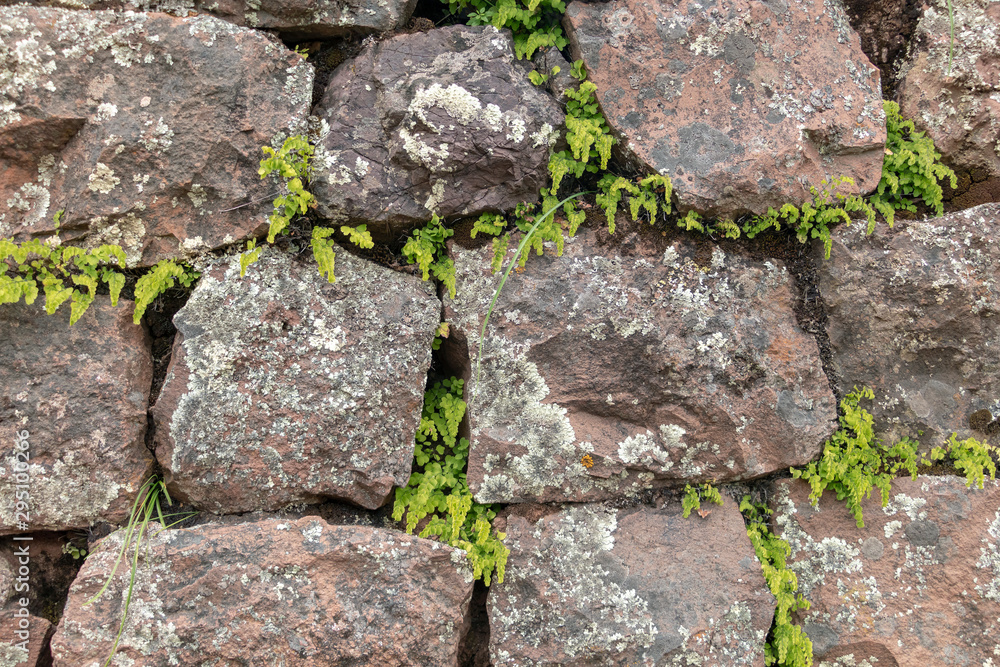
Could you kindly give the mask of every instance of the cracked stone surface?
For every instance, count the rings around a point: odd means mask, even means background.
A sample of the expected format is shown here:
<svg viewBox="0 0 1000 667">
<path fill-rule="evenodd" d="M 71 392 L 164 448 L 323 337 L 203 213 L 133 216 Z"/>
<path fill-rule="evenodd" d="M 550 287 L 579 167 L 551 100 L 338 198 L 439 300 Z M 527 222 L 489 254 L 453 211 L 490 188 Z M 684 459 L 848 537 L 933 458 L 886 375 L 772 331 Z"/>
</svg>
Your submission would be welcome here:
<svg viewBox="0 0 1000 667">
<path fill-rule="evenodd" d="M 264 232 L 278 183 L 277 178 L 262 182 L 258 173 L 262 145 L 280 145 L 286 136 L 304 132 L 311 99 L 313 70 L 303 59 L 266 34 L 206 16 L 176 18 L 163 14 L 105 11 L 84 11 L 18 6 L 0 8 L 0 59 L 5 75 L 0 82 L 0 237 L 14 236 L 17 241 L 53 234 L 53 215 L 62 210 L 61 237 L 67 243 L 89 247 L 111 242 L 124 247 L 130 266 L 150 266 L 162 258 L 191 256 Z"/>
<path fill-rule="evenodd" d="M 191 298 L 173 319 L 178 331 L 165 383 L 154 409 L 156 456 L 164 468 L 171 493 L 201 509 L 219 513 L 277 509 L 293 503 L 313 503 L 327 497 L 340 498 L 370 509 L 382 506 L 394 486 L 406 486 L 411 471 L 415 431 L 420 417 L 434 333 L 440 319 L 440 306 L 433 285 L 339 251 L 337 258 L 337 282 L 329 284 L 311 260 L 301 264 L 279 251 L 267 248 L 241 279 L 239 255 L 210 262 Z"/>
<path fill-rule="evenodd" d="M 987 480 L 985 489 L 967 489 L 963 478 L 951 476 L 894 479 L 888 505 L 882 508 L 878 491 L 862 504 L 865 528 L 857 528 L 854 518 L 832 491 L 825 494 L 816 509 L 810 506 L 808 485 L 802 481 L 780 480 L 774 503 L 776 526 L 791 548 L 790 568 L 797 574 L 800 592 L 812 603 L 809 610 L 796 612 L 798 620 L 813 642 L 814 652 L 823 667 L 840 667 L 848 664 L 905 667 L 991 665 L 1000 653 L 1000 484 Z"/>
<path fill-rule="evenodd" d="M 799 203 L 811 198 L 809 186 L 819 187 L 824 178 L 853 177 L 855 185 L 842 191 L 866 194 L 879 183 L 886 135 L 878 70 L 871 65 L 838 0 L 751 2 L 744 0 L 721 0 L 709 10 L 697 0 L 665 1 L 616 0 L 608 3 L 570 3 L 564 20 L 574 59 L 583 58 L 610 127 L 619 140 L 619 155 L 639 170 L 669 174 L 682 207 L 713 215 L 732 217 L 744 211 L 763 213 L 786 202 Z"/>
<path fill-rule="evenodd" d="M 844 393 L 856 385 L 872 387 L 876 400 L 862 404 L 875 416 L 875 423 L 890 445 L 905 435 L 931 446 L 941 445 L 952 433 L 1000 444 L 1000 281 L 996 276 L 1000 260 L 1000 204 L 988 204 L 938 218 L 898 222 L 892 230 L 880 226 L 872 236 L 866 238 L 862 224 L 835 229 L 830 260 L 818 264 L 819 287 L 828 310 L 832 364 Z"/>
<path fill-rule="evenodd" d="M 317 110 L 321 125 L 312 186 L 324 215 L 350 223 L 366 223 L 375 238 L 391 242 L 436 214 L 443 217 L 512 209 L 521 201 L 535 202 L 548 177 L 549 148 L 557 141 L 564 114 L 555 100 L 529 82 L 523 68 L 516 63 L 510 34 L 491 27 L 453 26 L 416 34 L 397 36 L 370 46 L 335 70 Z"/>
<path fill-rule="evenodd" d="M 41 298 L 32 305 L 6 304 L 0 306 L 0 439 L 5 444 L 0 454 L 0 496 L 10 500 L 0 504 L 0 534 L 88 527 L 99 521 L 117 522 L 126 517 L 142 482 L 152 469 L 153 459 L 145 445 L 146 415 L 153 371 L 148 331 L 132 322 L 133 304 L 123 299 L 113 308 L 109 297 L 99 295 L 73 327 L 68 324 L 68 303 L 51 316 L 45 313 Z M 28 485 L 29 497 L 25 527 L 14 501 L 20 485 Z M 26 451 L 15 446 L 18 442 L 27 442 Z"/>
<path fill-rule="evenodd" d="M 752 261 L 694 241 L 662 239 L 659 234 L 605 245 L 586 227 L 567 243 L 562 257 L 532 255 L 523 274 L 512 274 L 496 304 L 483 346 L 479 387 L 474 376 L 466 386 L 472 436 L 467 481 L 479 502 L 575 502 L 627 495 L 652 486 L 693 481 L 746 479 L 804 463 L 817 455 L 834 428 L 835 400 L 822 369 L 816 341 L 797 326 L 792 309 L 794 287 L 790 274 L 779 263 Z M 501 275 L 490 274 L 491 246 L 470 251 L 452 244 L 457 270 L 457 299 L 445 299 L 446 317 L 456 335 L 468 343 L 474 375 L 480 328 Z"/>
<path fill-rule="evenodd" d="M 245 664 L 250 655 L 254 664 L 355 666 L 359 665 L 437 665 L 457 667 L 459 643 L 467 627 L 473 580 L 464 552 L 433 541 L 384 529 L 331 525 L 312 516 L 296 520 L 265 519 L 233 525 L 205 524 L 187 529 L 153 530 L 140 555 L 134 593 L 116 661 L 149 665 Z M 64 615 L 51 644 L 55 667 L 101 664 L 110 652 L 123 611 L 123 601 L 129 582 L 129 570 L 120 567 L 106 593 L 89 607 L 81 606 L 102 587 L 124 538 L 122 530 L 105 539 L 85 563 L 71 590 Z"/>
<path fill-rule="evenodd" d="M 553 513 L 536 520 L 516 515 L 507 517 L 507 544 L 511 551 L 503 584 L 492 585 L 489 596 L 490 656 L 496 665 L 697 665 L 724 667 L 764 666 L 763 645 L 774 611 L 774 599 L 765 583 L 736 504 L 728 497 L 722 508 L 712 505 L 705 517 L 683 518 L 678 502 L 656 510 L 648 507 L 620 510 L 594 505 L 581 505 Z"/>
</svg>

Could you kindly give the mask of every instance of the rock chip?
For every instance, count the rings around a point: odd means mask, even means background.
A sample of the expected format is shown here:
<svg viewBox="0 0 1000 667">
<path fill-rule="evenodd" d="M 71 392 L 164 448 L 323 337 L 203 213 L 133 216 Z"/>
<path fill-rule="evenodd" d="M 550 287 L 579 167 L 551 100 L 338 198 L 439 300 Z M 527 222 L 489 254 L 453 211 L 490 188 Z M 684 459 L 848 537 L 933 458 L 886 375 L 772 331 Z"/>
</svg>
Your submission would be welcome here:
<svg viewBox="0 0 1000 667">
<path fill-rule="evenodd" d="M 265 182 L 257 176 L 263 145 L 279 145 L 287 135 L 303 132 L 310 104 L 313 70 L 304 60 L 261 32 L 239 28 L 214 17 L 175 18 L 166 15 L 107 11 L 78 11 L 21 6 L 0 8 L 0 60 L 8 74 L 0 85 L 0 203 L 0 236 L 18 239 L 52 234 L 54 214 L 62 209 L 62 239 L 87 247 L 112 242 L 125 248 L 130 266 L 146 266 L 166 257 L 179 257 L 228 244 L 264 230 L 275 192 L 281 190 L 277 180 Z"/>
<path fill-rule="evenodd" d="M 511 209 L 523 201 L 535 201 L 548 176 L 549 150 L 556 140 L 564 116 L 555 100 L 530 84 L 522 67 L 516 64 L 511 37 L 491 27 L 455 26 L 396 37 L 371 45 L 336 70 L 316 111 L 323 123 L 315 162 L 316 174 L 311 185 L 324 214 L 338 220 L 366 224 L 377 239 L 394 240 L 436 213 L 442 217 Z"/>
<path fill-rule="evenodd" d="M 951 0 L 955 39 L 952 47 L 948 0 L 933 0 L 920 18 L 909 52 L 900 69 L 897 95 L 902 115 L 913 120 L 919 129 L 927 132 L 948 164 L 959 170 L 983 170 L 994 180 L 1000 177 L 1000 156 L 997 145 L 997 127 L 1000 123 L 1000 49 L 996 35 L 996 25 L 1000 17 L 1000 7 L 986 0 Z"/>
<path fill-rule="evenodd" d="M 348 35 L 395 30 L 408 22 L 417 0 L 374 1 L 370 0 L 317 0 L 164 0 L 0 0 L 0 5 L 25 4 L 61 7 L 68 9 L 107 9 L 161 12 L 185 18 L 195 13 L 211 14 L 237 25 L 266 30 L 278 30 L 286 39 L 343 37 Z"/>
<path fill-rule="evenodd" d="M 763 643 L 774 613 L 774 600 L 766 585 L 736 504 L 728 499 L 723 507 L 715 507 L 704 517 L 682 518 L 679 503 L 656 511 L 651 508 L 620 510 L 591 505 L 575 506 L 532 522 L 520 516 L 508 517 L 506 545 L 511 549 L 504 582 L 491 587 L 489 598 L 490 654 L 494 665 L 641 665 L 692 664 L 723 667 L 763 666 Z"/>
<path fill-rule="evenodd" d="M 121 659 L 147 665 L 242 664 L 251 656 L 254 664 L 298 666 L 399 665 L 457 666 L 458 645 L 467 623 L 473 580 L 464 552 L 432 541 L 384 529 L 331 525 L 312 516 L 294 521 L 271 519 L 233 525 L 204 524 L 188 529 L 154 530 L 141 551 L 129 617 L 118 650 Z M 108 537 L 88 559 L 72 588 L 65 612 L 51 646 L 56 667 L 100 664 L 108 657 L 122 614 L 130 572 L 120 567 L 104 595 L 90 607 L 81 606 L 104 585 L 124 537 L 121 530 Z"/>
<path fill-rule="evenodd" d="M 772 262 L 758 262 L 686 241 L 651 241 L 635 246 L 600 246 L 594 231 L 586 227 L 566 243 L 564 256 L 531 257 L 524 273 L 511 275 L 494 309 L 483 345 L 478 387 L 475 364 L 481 325 L 501 275 L 490 275 L 491 247 L 472 251 L 452 246 L 458 277 L 457 299 L 446 299 L 446 317 L 456 334 L 467 339 L 473 366 L 469 394 L 472 441 L 468 472 L 469 485 L 479 502 L 580 501 L 614 497 L 668 482 L 745 479 L 806 462 L 818 454 L 835 420 L 835 400 L 823 372 L 816 342 L 797 326 L 792 310 L 795 289 L 788 271 Z"/>
<path fill-rule="evenodd" d="M 732 217 L 747 210 L 758 214 L 787 202 L 798 203 L 812 198 L 809 189 L 827 178 L 854 177 L 853 192 L 870 192 L 880 181 L 885 131 L 878 70 L 869 63 L 839 1 L 761 2 L 723 0 L 708 10 L 696 0 L 664 1 L 616 0 L 606 3 L 572 2 L 564 20 L 574 58 L 583 58 L 610 127 L 619 140 L 620 156 L 641 170 L 670 175 L 682 207 L 708 214 Z"/>
<path fill-rule="evenodd" d="M 311 260 L 301 264 L 282 252 L 267 248 L 241 279 L 238 255 L 211 263 L 188 302 L 173 319 L 178 331 L 165 384 L 153 410 L 157 458 L 166 471 L 171 492 L 197 507 L 219 513 L 277 509 L 292 503 L 316 502 L 325 497 L 338 497 L 371 509 L 381 506 L 395 485 L 405 487 L 411 471 L 415 430 L 420 418 L 434 332 L 440 320 L 440 305 L 432 285 L 342 252 L 337 255 L 337 283 L 327 283 Z"/>
<path fill-rule="evenodd" d="M 874 388 L 876 401 L 865 406 L 874 416 L 889 445 L 905 435 L 938 446 L 954 432 L 962 438 L 973 436 L 1000 444 L 1000 372 L 1000 281 L 995 268 L 1000 265 L 1000 204 L 989 204 L 937 218 L 920 221 L 899 221 L 892 231 L 881 227 L 869 238 L 860 226 L 836 229 L 830 259 L 819 265 L 819 287 L 828 310 L 832 365 L 844 393 L 856 385 Z"/>
<path fill-rule="evenodd" d="M 54 315 L 45 314 L 41 298 L 34 305 L 8 304 L 0 306 L 0 431 L 0 497 L 11 500 L 0 504 L 0 534 L 88 527 L 98 521 L 118 522 L 127 516 L 139 488 L 154 462 L 144 443 L 152 368 L 149 336 L 143 327 L 132 323 L 133 305 L 123 299 L 113 308 L 108 297 L 99 295 L 73 327 L 68 324 L 68 304 Z M 27 521 L 14 502 L 18 493 L 28 491 Z M 15 442 L 27 442 L 26 450 L 16 447 Z"/>
<path fill-rule="evenodd" d="M 800 590 L 811 603 L 810 610 L 797 612 L 798 621 L 813 640 L 815 654 L 823 666 L 848 665 L 838 659 L 853 653 L 854 664 L 892 665 L 899 667 L 925 667 L 929 665 L 991 665 L 1000 650 L 1000 483 L 988 481 L 984 490 L 966 489 L 965 480 L 950 476 L 894 479 L 889 505 L 882 507 L 877 489 L 873 499 L 862 502 L 865 528 L 857 528 L 853 516 L 831 491 L 824 495 L 816 509 L 809 506 L 809 486 L 801 481 L 783 480 L 778 483 L 775 518 L 781 535 L 792 546 L 789 566 L 797 576 Z"/>
</svg>

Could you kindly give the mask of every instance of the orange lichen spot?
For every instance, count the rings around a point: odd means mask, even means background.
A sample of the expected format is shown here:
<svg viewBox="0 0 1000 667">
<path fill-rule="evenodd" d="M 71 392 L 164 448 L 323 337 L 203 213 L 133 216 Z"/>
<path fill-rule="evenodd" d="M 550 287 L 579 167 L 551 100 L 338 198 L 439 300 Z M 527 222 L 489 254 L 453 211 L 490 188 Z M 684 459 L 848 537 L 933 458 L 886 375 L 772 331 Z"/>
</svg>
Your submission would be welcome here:
<svg viewBox="0 0 1000 667">
<path fill-rule="evenodd" d="M 589 454 L 586 454 L 582 457 L 581 462 L 584 467 L 589 469 L 594 466 L 594 461 Z"/>
</svg>

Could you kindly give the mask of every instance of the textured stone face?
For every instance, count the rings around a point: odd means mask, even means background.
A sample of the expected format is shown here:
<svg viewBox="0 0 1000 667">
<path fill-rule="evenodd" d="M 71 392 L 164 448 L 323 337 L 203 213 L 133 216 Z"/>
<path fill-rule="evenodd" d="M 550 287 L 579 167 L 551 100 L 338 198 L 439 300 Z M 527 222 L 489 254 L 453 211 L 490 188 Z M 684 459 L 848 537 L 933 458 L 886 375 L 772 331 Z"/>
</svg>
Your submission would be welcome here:
<svg viewBox="0 0 1000 667">
<path fill-rule="evenodd" d="M 938 446 L 955 431 L 962 438 L 972 436 L 1000 444 L 1000 292 L 997 268 L 1000 264 L 1000 205 L 988 204 L 935 219 L 899 222 L 892 231 L 880 227 L 872 237 L 865 237 L 863 226 L 835 230 L 831 258 L 819 265 L 819 286 L 828 309 L 833 367 L 845 392 L 855 385 L 874 388 L 876 401 L 867 406 L 890 444 L 905 435 Z"/>
<path fill-rule="evenodd" d="M 682 518 L 679 504 L 659 510 L 645 508 L 621 511 L 587 504 L 548 515 L 534 524 L 520 516 L 508 517 L 506 545 L 511 549 L 504 582 L 491 587 L 489 598 L 490 654 L 494 664 L 539 665 L 641 665 L 692 664 L 723 667 L 763 666 L 763 643 L 773 615 L 774 599 L 766 586 L 736 505 L 729 499 L 723 507 L 714 507 L 706 517 Z"/>
<path fill-rule="evenodd" d="M 375 237 L 391 241 L 432 216 L 476 215 L 484 211 L 512 209 L 522 201 L 535 201 L 548 176 L 549 147 L 556 141 L 563 114 L 553 99 L 530 84 L 522 67 L 516 65 L 510 35 L 490 27 L 455 26 L 412 35 L 400 35 L 367 48 L 353 60 L 343 63 L 333 75 L 317 111 L 323 122 L 313 187 L 323 213 L 336 219 L 367 224 Z"/>
<path fill-rule="evenodd" d="M 0 640 L 0 664 L 15 667 L 22 665 L 26 667 L 35 667 L 40 664 L 39 660 L 55 628 L 50 621 L 33 615 L 23 616 L 15 616 L 15 611 L 5 610 L 0 612 L 0 625 L 5 631 L 3 636 Z M 23 640 L 16 632 L 25 632 Z"/>
<path fill-rule="evenodd" d="M 838 1 L 770 2 L 724 0 L 708 8 L 694 0 L 642 2 L 638 0 L 617 0 L 607 3 L 571 3 L 564 20 L 575 58 L 583 58 L 610 126 L 620 140 L 621 155 L 640 169 L 670 175 L 681 205 L 708 214 L 730 216 L 743 211 L 766 212 L 767 207 L 810 200 L 809 186 L 819 187 L 823 178 L 854 177 L 854 192 L 870 192 L 880 180 L 885 130 L 878 71 L 870 64 Z"/>
<path fill-rule="evenodd" d="M 213 15 L 240 26 L 269 30 L 278 30 L 287 38 L 313 37 L 317 38 L 336 37 L 352 34 L 389 31 L 404 25 L 409 19 L 416 4 L 415 0 L 355 0 L 347 2 L 340 0 L 137 0 L 29 0 L 18 3 L 61 7 L 69 9 L 121 9 L 162 12 L 183 17 L 195 12 Z M 16 0 L 0 0 L 0 5 L 15 4 Z"/>
<path fill-rule="evenodd" d="M 468 393 L 472 434 L 468 481 L 479 502 L 578 501 L 614 497 L 668 482 L 749 478 L 803 463 L 818 454 L 833 425 L 835 400 L 824 376 L 815 341 L 797 327 L 792 310 L 793 286 L 787 270 L 770 262 L 758 263 L 717 250 L 695 261 L 698 250 L 694 243 L 682 241 L 626 252 L 598 245 L 592 230 L 584 229 L 566 245 L 563 257 L 531 257 L 523 274 L 512 274 L 496 304 L 483 347 L 479 386 L 474 379 L 480 328 L 501 275 L 489 274 L 491 247 L 470 251 L 453 246 L 458 278 L 457 300 L 446 300 L 446 318 L 468 342 L 474 370 Z"/>
<path fill-rule="evenodd" d="M 1000 19 L 1000 5 L 983 0 L 954 0 L 951 4 L 955 36 L 950 65 L 948 56 L 952 46 L 948 1 L 931 2 L 918 23 L 908 56 L 901 67 L 897 97 L 904 117 L 911 118 L 919 129 L 927 132 L 946 161 L 957 169 L 983 170 L 994 179 L 1000 177 L 1000 151 L 997 140 L 997 129 L 1000 125 L 1000 45 L 997 38 L 997 24 Z"/>
<path fill-rule="evenodd" d="M 263 230 L 278 183 L 261 181 L 257 172 L 264 145 L 279 145 L 290 134 L 302 132 L 309 108 L 313 73 L 308 63 L 264 35 L 211 17 L 175 18 L 160 14 L 10 7 L 0 8 L 0 60 L 9 75 L 0 82 L 0 235 L 20 240 L 53 232 L 53 214 L 62 209 L 62 239 L 86 247 L 112 242 L 125 248 L 130 266 L 149 265 L 164 257 L 179 257 L 227 244 Z M 252 206 L 226 211 L 254 201 Z"/>
<path fill-rule="evenodd" d="M 149 336 L 143 327 L 132 324 L 132 303 L 123 300 L 113 308 L 107 296 L 98 296 L 84 315 L 72 327 L 68 323 L 68 304 L 54 315 L 45 314 L 40 298 L 33 306 L 6 304 L 0 308 L 0 440 L 4 443 L 0 456 L 0 497 L 11 500 L 0 504 L 0 534 L 88 527 L 98 521 L 120 522 L 128 513 L 135 495 L 154 462 L 144 443 L 147 405 L 152 378 Z M 29 485 L 30 520 L 23 528 L 14 503 L 19 483 Z M 27 460 L 17 458 L 15 442 L 27 440 Z"/>
<path fill-rule="evenodd" d="M 329 665 L 430 665 L 457 666 L 458 642 L 465 630 L 474 580 L 463 551 L 394 531 L 350 526 L 332 526 L 314 517 L 293 521 L 270 519 L 228 526 L 207 524 L 188 529 L 154 532 L 142 550 L 129 616 L 117 653 L 142 665 L 238 664 Z M 52 643 L 54 665 L 67 667 L 102 663 L 109 655 L 120 620 L 130 573 L 120 567 L 107 592 L 92 606 L 81 606 L 102 587 L 124 538 L 121 530 L 106 539 L 87 560 L 71 590 L 64 615 Z"/>
<path fill-rule="evenodd" d="M 178 330 L 166 381 L 155 408 L 157 457 L 165 469 L 171 492 L 200 508 L 220 513 L 279 508 L 292 503 L 315 502 L 324 497 L 342 498 L 371 509 L 381 506 L 394 485 L 403 486 L 408 482 L 434 333 L 441 309 L 432 285 L 341 252 L 337 255 L 337 283 L 328 284 L 311 261 L 296 265 L 289 256 L 268 248 L 241 280 L 238 256 L 214 262 L 204 274 L 188 302 L 173 319 Z"/>
<path fill-rule="evenodd" d="M 1000 484 L 988 481 L 984 490 L 966 490 L 965 480 L 955 477 L 922 477 L 894 479 L 890 503 L 883 509 L 878 496 L 862 503 L 865 528 L 857 528 L 853 517 L 832 492 L 824 495 L 817 509 L 808 505 L 809 486 L 802 482 L 780 481 L 775 504 L 777 528 L 792 548 L 789 567 L 797 574 L 799 589 L 811 603 L 809 611 L 798 611 L 798 621 L 813 641 L 815 657 L 826 659 L 822 664 L 843 665 L 835 659 L 852 653 L 856 664 L 875 658 L 870 664 L 921 667 L 929 665 L 990 665 L 1000 651 Z"/>
</svg>

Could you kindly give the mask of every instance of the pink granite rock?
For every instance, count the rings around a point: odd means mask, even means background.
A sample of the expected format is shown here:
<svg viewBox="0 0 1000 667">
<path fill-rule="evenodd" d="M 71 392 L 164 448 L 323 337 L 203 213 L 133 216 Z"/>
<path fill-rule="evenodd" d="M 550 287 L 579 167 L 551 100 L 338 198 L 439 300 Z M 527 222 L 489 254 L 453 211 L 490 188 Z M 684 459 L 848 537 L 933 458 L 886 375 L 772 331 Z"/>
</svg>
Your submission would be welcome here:
<svg viewBox="0 0 1000 667">
<path fill-rule="evenodd" d="M 583 501 L 624 495 L 658 484 L 751 478 L 803 463 L 817 455 L 834 428 L 835 400 L 822 369 L 816 341 L 798 327 L 792 309 L 795 288 L 787 270 L 775 262 L 758 262 L 714 248 L 703 254 L 695 242 L 681 240 L 637 247 L 600 245 L 593 230 L 585 228 L 566 244 L 563 257 L 531 257 L 524 272 L 511 275 L 494 309 L 483 347 L 479 384 L 473 376 L 467 386 L 472 440 L 468 472 L 469 485 L 480 502 Z M 453 245 L 458 278 L 457 299 L 446 299 L 446 317 L 456 335 L 466 340 L 475 375 L 480 328 L 501 275 L 490 275 L 491 247 L 468 251 Z"/>
<path fill-rule="evenodd" d="M 0 433 L 0 497 L 10 500 L 0 504 L 0 534 L 87 527 L 98 521 L 118 522 L 127 516 L 140 485 L 152 468 L 153 459 L 144 442 L 147 425 L 147 402 L 153 376 L 149 336 L 143 327 L 132 323 L 133 304 L 124 300 L 112 308 L 108 296 L 99 296 L 73 327 L 68 324 L 67 306 L 52 316 L 45 313 L 40 300 L 33 305 L 9 304 L 0 306 Z M 17 509 L 16 497 L 27 503 L 27 508 Z"/>
<path fill-rule="evenodd" d="M 517 515 L 508 518 L 506 543 L 511 550 L 504 582 L 491 587 L 489 598 L 490 654 L 495 665 L 642 665 L 693 664 L 718 667 L 764 666 L 763 645 L 774 611 L 774 600 L 766 585 L 736 504 L 728 499 L 723 507 L 712 507 L 705 517 L 682 518 L 679 502 L 659 510 L 643 507 L 621 511 L 587 504 L 549 514 L 534 522 Z"/>
<path fill-rule="evenodd" d="M 779 482 L 775 503 L 777 528 L 792 549 L 789 565 L 798 578 L 800 592 L 811 602 L 810 610 L 797 612 L 799 622 L 810 637 L 821 665 L 839 666 L 848 664 L 907 667 L 990 665 L 1000 653 L 1000 484 L 988 481 L 985 490 L 966 489 L 965 480 L 955 477 L 923 477 L 895 479 L 889 504 L 883 508 L 878 497 L 862 503 L 865 528 L 858 528 L 851 514 L 832 492 L 824 495 L 817 509 L 810 506 L 808 484 L 789 480 Z"/>
<path fill-rule="evenodd" d="M 145 665 L 280 664 L 289 666 L 410 665 L 457 666 L 458 645 L 466 627 L 474 580 L 464 552 L 432 541 L 384 529 L 330 525 L 314 516 L 295 520 L 268 519 L 232 525 L 205 524 L 188 529 L 155 530 L 141 551 L 130 610 L 118 650 L 119 659 Z M 98 591 L 107 578 L 124 537 L 121 530 L 105 539 L 87 560 L 71 590 L 66 610 L 51 645 L 56 667 L 101 664 L 108 657 L 123 613 L 123 598 L 130 582 L 127 568 L 119 568 L 107 592 L 91 606 L 81 606 Z"/>
<path fill-rule="evenodd" d="M 878 71 L 868 61 L 839 1 L 769 2 L 722 0 L 709 8 L 695 0 L 616 0 L 606 3 L 572 2 L 564 20 L 574 58 L 583 58 L 609 126 L 618 138 L 621 157 L 640 169 L 670 175 L 682 208 L 728 217 L 810 199 L 809 185 L 819 187 L 823 178 L 854 177 L 854 192 L 868 193 L 880 182 L 885 130 Z"/>
</svg>

